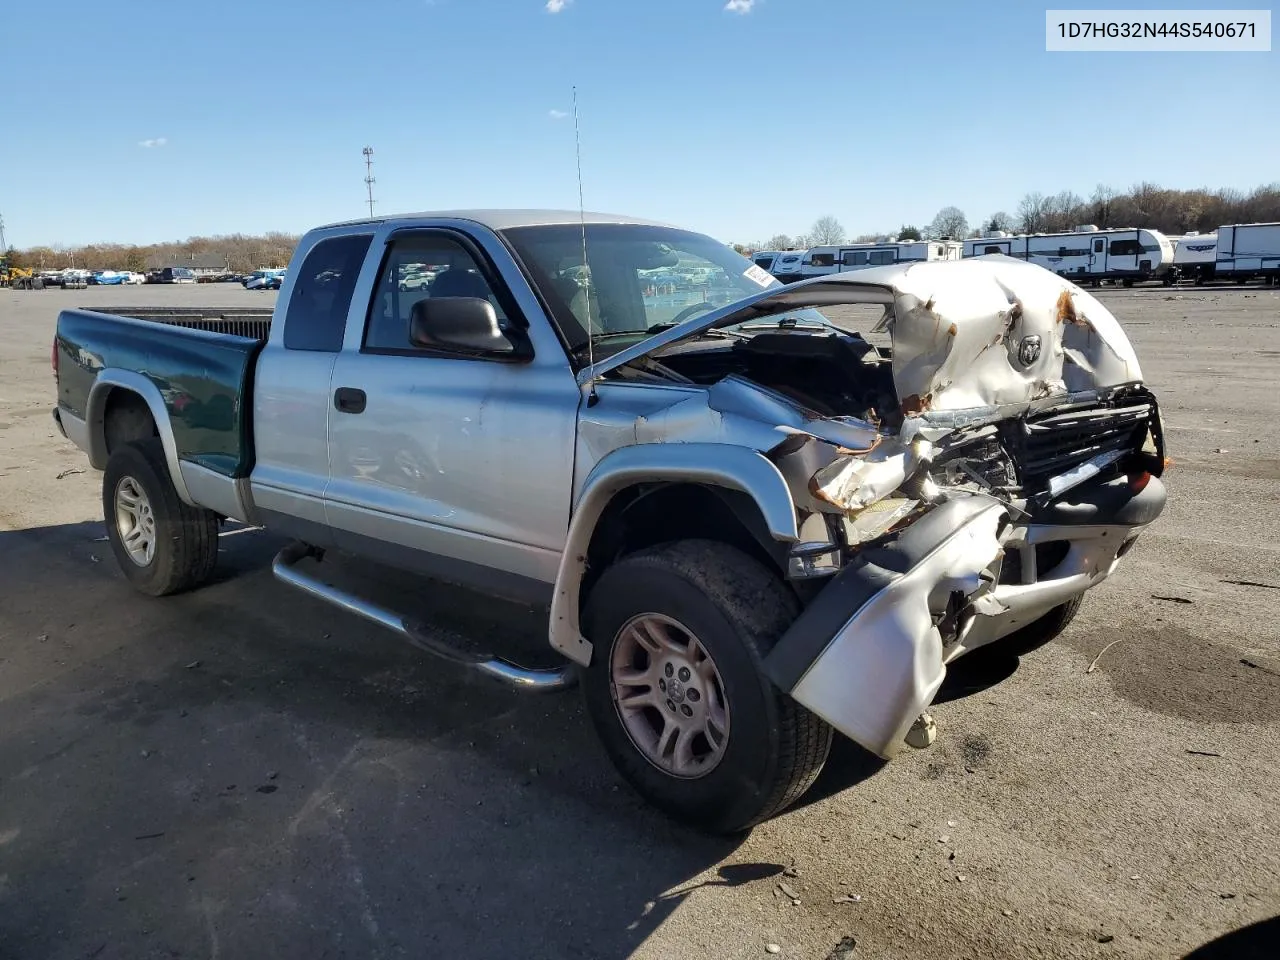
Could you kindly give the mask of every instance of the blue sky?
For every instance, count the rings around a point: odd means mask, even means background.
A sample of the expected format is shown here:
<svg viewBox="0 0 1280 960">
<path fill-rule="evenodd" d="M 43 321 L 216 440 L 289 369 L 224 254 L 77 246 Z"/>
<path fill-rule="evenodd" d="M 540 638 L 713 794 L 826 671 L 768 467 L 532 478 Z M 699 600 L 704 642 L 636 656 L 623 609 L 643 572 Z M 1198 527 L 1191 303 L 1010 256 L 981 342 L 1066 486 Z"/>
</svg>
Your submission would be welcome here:
<svg viewBox="0 0 1280 960">
<path fill-rule="evenodd" d="M 0 42 L 9 106 L 0 136 L 0 208 L 10 243 L 151 242 L 203 234 L 302 229 L 365 213 L 361 147 L 374 146 L 377 212 L 476 206 L 577 206 L 570 87 L 579 87 L 586 206 L 673 221 L 735 242 L 804 231 L 817 216 L 832 212 L 852 234 L 927 222 L 943 205 L 956 204 L 975 221 L 998 209 L 1013 210 L 1024 192 L 1072 189 L 1087 196 L 1099 181 L 1123 187 L 1144 179 L 1170 186 L 1251 187 L 1280 178 L 1280 53 L 1065 54 L 1044 52 L 1044 5 L 1025 2 L 862 3 L 851 0 L 753 0 L 681 0 L 264 0 L 199 6 L 138 0 L 112 5 L 62 0 L 35 43 L 27 31 L 6 30 Z M 1130 3 L 1118 7 L 1213 7 L 1213 3 Z"/>
</svg>

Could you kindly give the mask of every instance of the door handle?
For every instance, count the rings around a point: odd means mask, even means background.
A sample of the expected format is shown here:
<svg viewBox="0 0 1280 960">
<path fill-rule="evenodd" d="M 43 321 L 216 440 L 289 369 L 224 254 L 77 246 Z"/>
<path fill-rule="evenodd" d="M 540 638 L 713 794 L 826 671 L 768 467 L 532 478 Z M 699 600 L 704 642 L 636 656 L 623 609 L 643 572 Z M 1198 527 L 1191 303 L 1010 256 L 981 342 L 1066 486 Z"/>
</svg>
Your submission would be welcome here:
<svg viewBox="0 0 1280 960">
<path fill-rule="evenodd" d="M 367 398 L 365 393 L 362 389 L 347 387 L 338 387 L 334 394 L 334 407 L 340 412 L 355 414 L 361 413 L 365 410 Z"/>
</svg>

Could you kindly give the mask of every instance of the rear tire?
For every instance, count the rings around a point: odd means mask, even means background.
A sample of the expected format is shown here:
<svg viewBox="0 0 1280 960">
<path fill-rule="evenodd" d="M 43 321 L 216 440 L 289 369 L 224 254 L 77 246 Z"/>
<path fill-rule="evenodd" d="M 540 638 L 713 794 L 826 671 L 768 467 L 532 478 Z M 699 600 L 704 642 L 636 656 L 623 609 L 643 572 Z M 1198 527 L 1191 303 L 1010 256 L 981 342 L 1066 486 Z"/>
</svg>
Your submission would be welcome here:
<svg viewBox="0 0 1280 960">
<path fill-rule="evenodd" d="M 682 822 L 716 833 L 740 832 L 781 812 L 805 792 L 820 773 L 832 743 L 832 728 L 777 689 L 763 674 L 762 661 L 798 613 L 798 602 L 781 581 L 752 558 L 720 542 L 691 540 L 658 546 L 627 556 L 605 571 L 591 591 L 584 615 L 585 634 L 593 642 L 593 657 L 582 682 L 586 706 L 605 749 L 621 774 L 647 801 Z M 652 655 L 629 639 L 652 624 L 676 642 Z M 661 742 L 668 723 L 681 727 L 665 760 Z M 679 774 L 682 735 L 687 725 L 698 728 L 686 743 L 684 772 Z M 713 705 L 725 729 L 717 744 L 713 733 Z M 663 675 L 665 662 L 676 666 L 665 677 L 685 682 L 674 688 Z M 634 701 L 647 698 L 649 690 L 654 702 L 636 711 Z M 697 649 L 691 660 L 680 660 L 682 651 Z M 651 676 L 656 682 L 626 680 L 639 675 Z M 645 723 L 654 734 L 645 744 Z M 629 642 L 639 659 L 627 655 Z M 633 707 L 618 706 L 619 698 Z"/>
<path fill-rule="evenodd" d="M 135 589 L 150 596 L 164 596 L 196 587 L 211 577 L 217 561 L 219 517 L 214 512 L 186 504 L 178 496 L 171 479 L 159 437 L 121 445 L 110 456 L 103 479 L 103 508 L 109 541 L 119 567 Z"/>
</svg>

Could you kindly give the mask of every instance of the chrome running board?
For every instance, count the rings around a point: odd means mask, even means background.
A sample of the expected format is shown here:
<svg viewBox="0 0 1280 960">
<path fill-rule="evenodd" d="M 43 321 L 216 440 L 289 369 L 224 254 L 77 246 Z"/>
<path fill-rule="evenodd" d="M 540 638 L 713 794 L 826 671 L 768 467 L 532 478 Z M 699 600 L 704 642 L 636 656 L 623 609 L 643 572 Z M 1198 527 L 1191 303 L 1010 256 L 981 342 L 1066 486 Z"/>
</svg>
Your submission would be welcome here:
<svg viewBox="0 0 1280 960">
<path fill-rule="evenodd" d="M 308 558 L 321 559 L 323 552 L 306 544 L 294 543 L 282 549 L 273 560 L 272 572 L 277 579 L 323 601 L 391 630 L 420 650 L 469 668 L 518 690 L 533 691 L 556 691 L 572 686 L 575 678 L 572 665 L 543 669 L 527 669 L 492 655 L 474 655 L 450 645 L 432 636 L 427 627 L 326 583 L 297 569 L 297 563 Z"/>
</svg>

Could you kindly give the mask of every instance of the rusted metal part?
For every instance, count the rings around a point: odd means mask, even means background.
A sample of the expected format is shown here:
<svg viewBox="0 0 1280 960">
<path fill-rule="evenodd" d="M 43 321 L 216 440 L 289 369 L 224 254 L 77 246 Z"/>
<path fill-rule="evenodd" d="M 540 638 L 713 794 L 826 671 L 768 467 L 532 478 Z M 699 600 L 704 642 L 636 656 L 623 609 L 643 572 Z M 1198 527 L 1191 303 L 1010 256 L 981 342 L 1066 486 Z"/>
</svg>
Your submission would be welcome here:
<svg viewBox="0 0 1280 960">
<path fill-rule="evenodd" d="M 1071 291 L 1063 289 L 1057 300 L 1056 309 L 1056 319 L 1059 324 L 1068 323 L 1077 323 L 1082 320 L 1077 313 Z"/>
<path fill-rule="evenodd" d="M 905 416 L 916 416 L 929 410 L 932 404 L 932 398 L 929 394 L 922 397 L 918 394 L 913 394 L 902 399 L 900 406 L 900 412 Z"/>
</svg>

